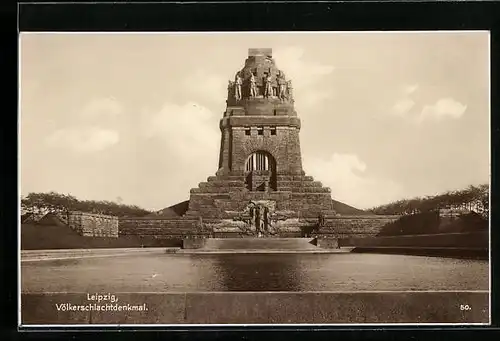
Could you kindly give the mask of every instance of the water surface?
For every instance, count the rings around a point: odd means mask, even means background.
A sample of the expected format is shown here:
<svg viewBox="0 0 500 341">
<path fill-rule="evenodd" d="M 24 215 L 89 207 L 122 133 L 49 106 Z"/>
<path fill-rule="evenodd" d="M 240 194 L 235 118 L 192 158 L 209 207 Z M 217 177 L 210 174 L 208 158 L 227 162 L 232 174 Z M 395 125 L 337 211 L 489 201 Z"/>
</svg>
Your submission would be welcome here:
<svg viewBox="0 0 500 341">
<path fill-rule="evenodd" d="M 147 254 L 113 257 L 72 259 L 31 262 L 23 262 L 21 270 L 22 292 L 170 292 L 193 291 L 391 291 L 414 290 L 488 290 L 488 261 L 400 255 L 338 253 L 340 254 L 196 254 Z"/>
</svg>

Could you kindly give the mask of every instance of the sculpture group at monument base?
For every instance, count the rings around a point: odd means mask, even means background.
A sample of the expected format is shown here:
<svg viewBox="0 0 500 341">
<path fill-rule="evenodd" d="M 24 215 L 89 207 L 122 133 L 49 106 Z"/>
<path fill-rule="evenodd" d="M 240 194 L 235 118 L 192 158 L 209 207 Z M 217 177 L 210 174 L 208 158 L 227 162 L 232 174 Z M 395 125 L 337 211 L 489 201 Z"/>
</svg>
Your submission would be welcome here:
<svg viewBox="0 0 500 341">
<path fill-rule="evenodd" d="M 281 220 L 272 227 L 258 231 L 252 221 L 248 222 L 229 219 L 198 219 L 182 217 L 174 218 L 157 217 L 135 218 L 119 218 L 119 233 L 123 236 L 153 236 L 160 239 L 173 239 L 190 240 L 190 243 L 203 243 L 203 239 L 222 238 L 248 238 L 274 239 L 287 238 L 317 238 L 320 246 L 334 245 L 338 244 L 338 240 L 375 236 L 385 225 L 399 218 L 399 216 L 332 216 L 324 218 L 323 225 L 317 231 L 318 218 L 293 218 Z"/>
</svg>

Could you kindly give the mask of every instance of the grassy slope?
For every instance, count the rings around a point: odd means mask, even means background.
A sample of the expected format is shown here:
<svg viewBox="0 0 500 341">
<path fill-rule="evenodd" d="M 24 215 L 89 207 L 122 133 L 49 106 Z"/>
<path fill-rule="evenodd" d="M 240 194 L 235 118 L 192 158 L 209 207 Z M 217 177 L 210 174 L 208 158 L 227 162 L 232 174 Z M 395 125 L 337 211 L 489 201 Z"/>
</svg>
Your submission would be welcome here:
<svg viewBox="0 0 500 341">
<path fill-rule="evenodd" d="M 179 217 L 185 214 L 188 209 L 189 205 L 189 200 L 187 200 L 177 204 L 163 209 L 159 211 L 153 213 L 147 216 L 154 217 L 160 216 L 165 217 Z"/>
<path fill-rule="evenodd" d="M 333 208 L 338 214 L 343 215 L 373 215 L 373 213 L 362 210 L 348 205 L 339 201 L 338 201 L 332 199 L 333 204 Z"/>
</svg>

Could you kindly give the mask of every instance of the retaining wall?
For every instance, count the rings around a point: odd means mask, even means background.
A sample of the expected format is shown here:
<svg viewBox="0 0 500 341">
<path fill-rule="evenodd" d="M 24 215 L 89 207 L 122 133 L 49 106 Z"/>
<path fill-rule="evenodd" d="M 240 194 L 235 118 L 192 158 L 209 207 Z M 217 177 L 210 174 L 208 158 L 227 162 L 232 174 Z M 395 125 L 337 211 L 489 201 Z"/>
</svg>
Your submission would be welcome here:
<svg viewBox="0 0 500 341">
<path fill-rule="evenodd" d="M 196 219 L 172 218 L 157 217 L 159 218 L 146 217 L 148 218 L 119 218 L 119 232 L 120 236 L 132 235 L 139 236 L 155 236 L 163 238 L 182 238 L 188 236 L 200 234 L 201 235 L 205 234 L 198 228 L 200 222 Z"/>
<path fill-rule="evenodd" d="M 489 245 L 489 236 L 488 231 L 480 231 L 476 232 L 456 233 L 418 235 L 398 236 L 370 237 L 364 238 L 349 238 L 339 240 L 340 246 L 371 247 L 432 247 L 479 248 L 488 249 Z"/>
<path fill-rule="evenodd" d="M 145 218 L 119 218 L 119 236 L 126 235 L 151 236 L 156 236 L 164 238 L 182 238 L 195 235 L 207 237 L 228 238 L 246 237 L 246 233 L 230 226 L 224 229 L 220 225 L 224 222 L 220 219 L 203 219 L 204 230 L 200 229 L 200 220 L 193 218 L 178 218 L 149 217 Z M 381 230 L 383 226 L 399 218 L 399 216 L 375 216 L 345 216 L 329 217 L 325 225 L 314 235 L 320 238 L 346 238 L 359 236 L 364 237 L 374 236 Z M 283 222 L 279 223 L 284 226 L 279 226 L 280 231 L 277 236 L 282 237 L 301 237 L 303 233 L 300 232 L 300 228 L 317 225 L 317 218 L 313 219 L 302 218 L 291 228 L 287 228 Z M 214 231 L 210 226 L 212 225 L 219 227 Z"/>
<path fill-rule="evenodd" d="M 345 238 L 349 236 L 374 236 L 380 232 L 384 226 L 397 220 L 401 217 L 399 216 L 386 215 L 388 216 L 376 215 L 370 216 L 341 216 L 329 217 L 325 222 L 325 226 L 320 227 L 320 230 L 315 234 L 319 236 L 327 236 L 341 238 Z M 317 220 L 304 220 L 312 224 L 317 222 Z"/>
<path fill-rule="evenodd" d="M 81 212 L 70 212 L 68 219 L 68 226 L 81 235 L 91 237 L 118 237 L 119 224 L 118 217 L 114 216 Z"/>
</svg>

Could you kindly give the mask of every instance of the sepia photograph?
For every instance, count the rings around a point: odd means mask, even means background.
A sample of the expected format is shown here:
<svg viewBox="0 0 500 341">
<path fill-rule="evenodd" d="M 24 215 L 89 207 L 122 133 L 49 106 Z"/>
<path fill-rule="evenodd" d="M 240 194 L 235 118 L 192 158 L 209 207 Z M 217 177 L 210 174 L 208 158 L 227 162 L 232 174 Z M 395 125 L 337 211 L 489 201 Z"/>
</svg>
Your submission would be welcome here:
<svg viewBox="0 0 500 341">
<path fill-rule="evenodd" d="M 19 36 L 19 295 L 19 327 L 81 326 L 382 325 L 487 325 L 491 324 L 490 221 L 490 35 L 488 31 L 347 31 L 339 32 L 20 32 Z"/>
</svg>

